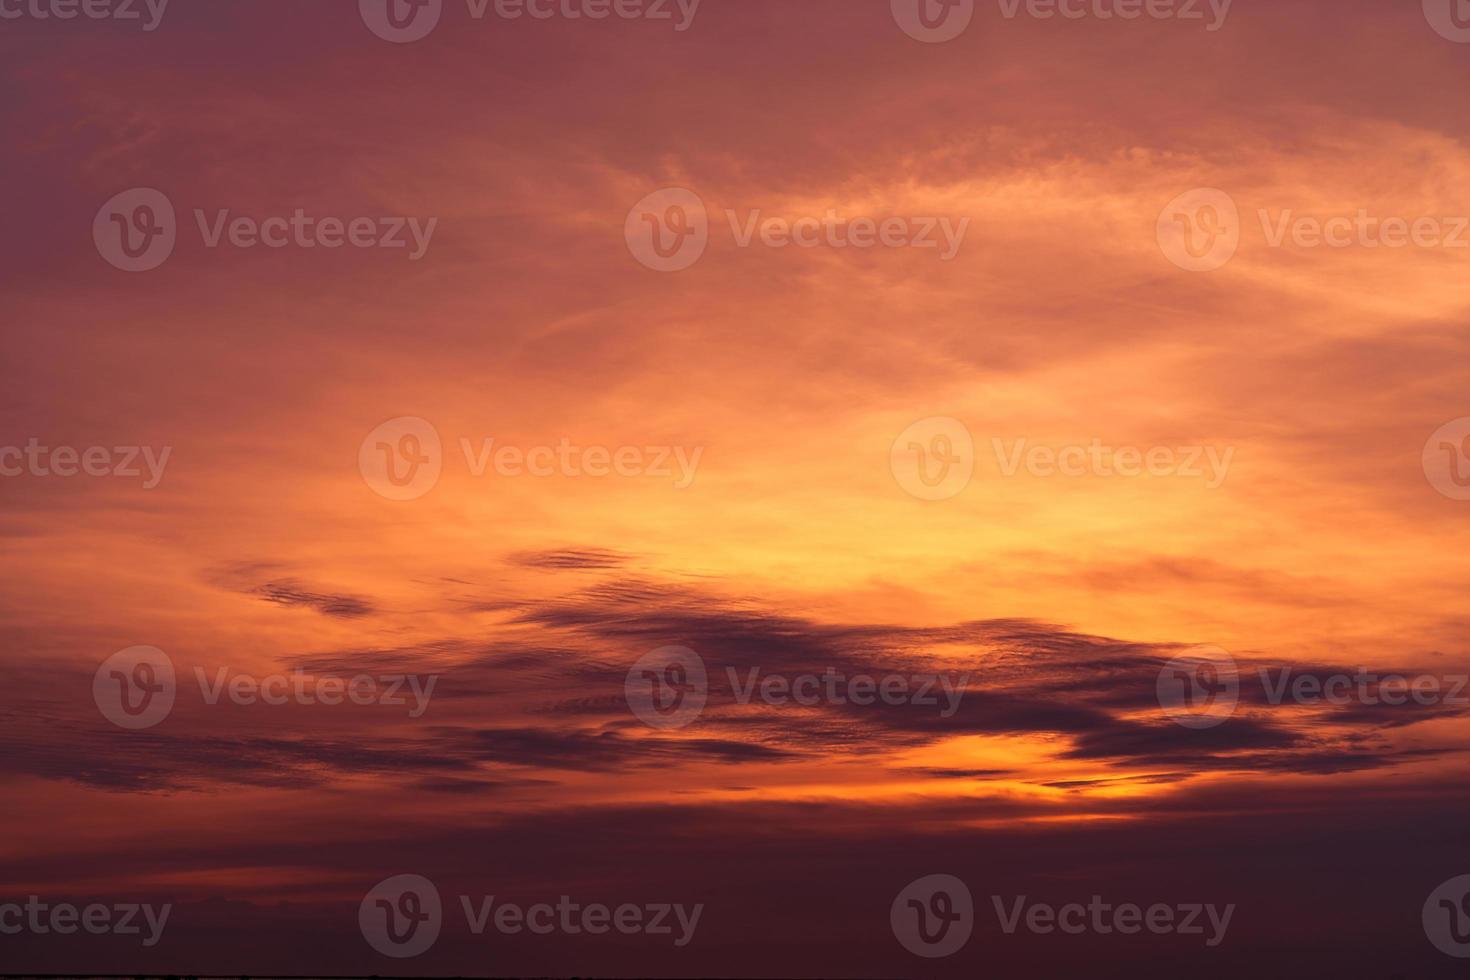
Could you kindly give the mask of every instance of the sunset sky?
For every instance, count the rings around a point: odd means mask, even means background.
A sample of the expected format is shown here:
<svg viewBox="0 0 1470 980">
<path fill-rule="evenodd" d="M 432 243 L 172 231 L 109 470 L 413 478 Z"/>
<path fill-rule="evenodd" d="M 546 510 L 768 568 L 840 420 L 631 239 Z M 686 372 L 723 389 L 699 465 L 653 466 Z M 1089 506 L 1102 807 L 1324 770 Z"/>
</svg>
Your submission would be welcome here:
<svg viewBox="0 0 1470 980">
<path fill-rule="evenodd" d="M 1464 966 L 1426 940 L 1420 906 L 1441 883 L 1470 871 L 1470 705 L 1273 703 L 1259 672 L 1460 677 L 1470 670 L 1470 504 L 1426 462 L 1470 431 L 1470 216 L 1470 47 L 1435 30 L 1434 0 L 1235 0 L 1226 19 L 1035 17 L 983 0 L 960 35 L 934 44 L 907 35 L 887 0 L 704 0 L 683 31 L 673 18 L 477 18 L 458 0 L 421 40 L 384 41 L 351 0 L 173 0 L 154 30 L 123 20 L 0 19 L 3 381 L 0 446 L 169 448 L 159 477 L 40 474 L 1 475 L 0 901 L 172 903 L 166 937 L 150 949 L 121 936 L 0 935 L 0 972 L 706 976 L 1455 976 Z M 470 935 L 458 896 L 704 904 L 696 938 Z M 990 896 L 1085 902 L 1098 894 L 1120 901 L 1235 904 L 1229 937 L 1215 949 L 1182 936 L 1004 935 Z M 428 706 L 208 703 L 194 672 L 437 678 Z M 729 677 L 968 674 L 952 716 L 910 705 L 739 703 Z M 315 219 L 403 216 L 433 237 L 402 248 L 208 245 L 219 212 L 260 222 L 300 210 Z M 968 946 L 943 960 L 912 956 L 889 928 L 893 896 L 930 873 L 966 880 L 980 914 Z M 357 928 L 364 894 L 399 873 L 432 879 L 448 912 L 435 948 L 411 960 L 380 957 Z M 164 651 L 178 674 L 174 709 L 153 727 L 128 731 L 99 712 L 92 679 L 109 656 L 140 645 Z M 631 711 L 624 684 L 638 659 L 668 645 L 695 651 L 709 671 L 707 706 L 685 727 L 655 729 Z M 1155 693 L 1161 666 L 1204 644 L 1239 664 L 1239 708 L 1223 724 L 1195 729 L 1173 721 Z M 177 211 L 174 251 L 148 272 L 116 268 L 99 238 L 116 195 L 156 189 Z M 939 247 L 740 244 L 753 216 L 933 226 Z M 649 197 L 672 187 L 693 193 L 707 211 L 707 248 L 687 269 L 662 272 L 632 240 Z M 1239 247 L 1219 268 L 1191 272 L 1166 234 L 1170 202 L 1204 188 L 1229 197 Z M 1198 455 L 1201 475 L 1050 472 L 1006 463 L 1015 451 L 1093 446 Z M 1273 243 L 1283 221 L 1360 216 L 1447 229 L 1440 245 Z M 636 448 L 639 472 L 475 473 L 477 452 Z M 399 441 L 404 419 L 424 420 L 439 439 L 433 487 L 397 501 L 366 460 Z M 972 477 L 941 500 L 914 493 L 910 441 L 931 451 L 938 418 L 960 424 Z"/>
</svg>

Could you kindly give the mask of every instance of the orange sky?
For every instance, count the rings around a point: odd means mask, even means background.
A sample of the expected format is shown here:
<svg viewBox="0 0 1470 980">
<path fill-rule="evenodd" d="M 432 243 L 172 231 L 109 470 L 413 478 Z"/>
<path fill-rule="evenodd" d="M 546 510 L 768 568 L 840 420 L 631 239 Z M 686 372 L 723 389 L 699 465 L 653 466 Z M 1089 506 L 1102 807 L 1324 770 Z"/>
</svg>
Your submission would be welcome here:
<svg viewBox="0 0 1470 980">
<path fill-rule="evenodd" d="M 240 937 L 293 934 L 398 871 L 614 893 L 708 867 L 708 945 L 691 960 L 520 950 L 491 972 L 906 975 L 916 964 L 888 936 L 881 911 L 899 887 L 970 844 L 1035 849 L 1016 891 L 1066 882 L 1068 867 L 1169 895 L 1190 834 L 1239 834 L 1240 861 L 1260 861 L 1252 878 L 1218 859 L 1197 877 L 1240 904 L 1241 949 L 1194 968 L 1198 976 L 1281 954 L 1272 910 L 1312 877 L 1257 849 L 1272 833 L 1374 841 L 1366 825 L 1442 842 L 1440 824 L 1463 806 L 1465 712 L 1270 704 L 1256 668 L 1454 674 L 1470 670 L 1470 504 L 1436 492 L 1420 460 L 1440 426 L 1470 415 L 1469 248 L 1272 245 L 1282 213 L 1453 221 L 1470 212 L 1464 90 L 1470 49 L 1437 36 L 1415 3 L 1237 3 L 1218 31 L 1187 22 L 1009 19 L 983 3 L 966 33 L 945 44 L 908 39 L 879 0 L 706 0 L 689 30 L 643 21 L 475 21 L 454 3 L 424 40 L 395 46 L 372 36 L 349 3 L 174 5 L 156 32 L 111 23 L 5 22 L 4 445 L 172 447 L 156 487 L 137 478 L 0 477 L 0 546 L 5 549 L 1 864 L 14 893 L 163 895 L 198 911 L 196 939 L 136 969 L 337 971 L 383 967 L 343 932 L 344 959 L 296 961 Z M 953 717 L 736 703 L 725 669 L 970 673 L 966 707 Z M 436 220 L 430 247 L 412 250 L 206 247 L 194 212 Z M 193 669 L 262 676 L 414 673 L 440 679 L 420 718 L 380 706 L 206 704 Z M 741 247 L 726 216 L 969 221 L 951 260 L 942 248 Z M 697 461 L 686 487 L 674 476 L 475 475 L 460 446 L 674 447 Z M 996 445 L 1205 448 L 1230 462 L 1220 479 L 1007 473 Z M 1227 724 L 1200 733 L 1173 724 L 1154 698 L 1159 667 L 1182 649 L 1211 644 L 1241 664 L 1241 706 Z M 125 733 L 98 716 L 90 678 L 124 647 L 153 646 L 172 658 L 182 681 L 172 714 L 155 728 Z M 178 247 L 159 269 L 127 274 L 105 262 L 88 231 L 98 208 L 121 190 L 156 188 L 178 211 Z M 625 672 L 644 653 L 678 644 L 711 669 L 709 706 L 689 727 L 659 732 L 639 723 L 624 697 Z M 661 187 L 697 193 L 708 212 L 708 248 L 679 272 L 645 268 L 624 239 L 630 208 Z M 1238 206 L 1239 247 L 1226 265 L 1192 273 L 1171 262 L 1156 233 L 1161 208 L 1194 188 L 1219 188 Z M 1402 866 L 1365 891 L 1405 897 L 1352 907 L 1385 944 L 1437 956 L 1416 932 L 1420 894 L 1463 869 L 1463 842 L 1404 854 Z M 415 500 L 385 500 L 359 466 L 365 437 L 393 418 L 422 418 L 438 433 L 442 474 Z M 949 417 L 964 424 L 973 478 L 956 495 L 925 501 L 904 490 L 902 432 Z M 785 874 L 863 896 L 827 961 L 776 900 Z M 782 854 L 791 834 L 841 848 L 923 838 L 936 847 L 928 864 L 897 859 L 846 878 L 833 854 Z M 637 872 L 649 828 L 669 828 L 669 867 Z M 25 947 L 18 969 L 81 970 L 50 947 Z M 1117 867 L 1068 853 L 1069 834 L 1099 834 Z M 412 969 L 486 971 L 459 949 Z M 975 949 L 943 964 L 960 972 L 987 962 Z"/>
</svg>

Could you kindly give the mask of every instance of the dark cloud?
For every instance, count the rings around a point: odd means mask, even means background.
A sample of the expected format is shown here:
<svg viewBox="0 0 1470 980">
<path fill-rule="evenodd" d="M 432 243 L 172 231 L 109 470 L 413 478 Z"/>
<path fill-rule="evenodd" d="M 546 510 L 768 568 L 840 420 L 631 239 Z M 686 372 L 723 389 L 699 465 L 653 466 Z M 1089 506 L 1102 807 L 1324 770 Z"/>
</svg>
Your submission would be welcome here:
<svg viewBox="0 0 1470 980">
<path fill-rule="evenodd" d="M 370 615 L 375 611 L 371 601 L 357 596 L 317 592 L 294 581 L 287 580 L 265 583 L 251 591 L 264 600 L 281 606 L 310 608 L 327 616 L 346 618 L 354 618 Z"/>
<path fill-rule="evenodd" d="M 795 758 L 797 753 L 750 742 L 708 738 L 663 739 L 655 736 L 632 737 L 610 730 L 591 732 L 561 732 L 542 729 L 483 729 L 474 731 L 452 731 L 446 733 L 452 743 L 462 746 L 467 757 L 510 765 L 539 768 L 592 771 L 608 771 L 664 763 L 680 757 L 705 759 L 718 762 L 775 761 Z"/>
<path fill-rule="evenodd" d="M 344 709 L 325 720 L 288 708 L 201 707 L 181 662 L 181 706 L 163 727 L 138 734 L 100 730 L 85 674 L 31 674 L 25 682 L 52 705 L 46 736 L 9 754 L 7 770 L 119 790 L 207 787 L 212 784 L 306 786 L 363 773 L 401 773 L 449 781 L 425 784 L 443 793 L 496 792 L 506 769 L 614 773 L 700 760 L 732 765 L 805 759 L 856 760 L 871 752 L 917 748 L 957 736 L 1046 736 L 1059 759 L 1101 763 L 1127 777 L 1131 770 L 1328 774 L 1396 767 L 1428 756 L 1395 750 L 1375 733 L 1457 713 L 1457 709 L 1415 705 L 1312 709 L 1268 703 L 1252 669 L 1242 670 L 1242 709 L 1220 726 L 1194 731 L 1171 722 L 1157 706 L 1155 688 L 1159 669 L 1183 644 L 1141 644 L 1076 633 L 1056 624 L 1016 619 L 973 621 L 939 628 L 828 622 L 771 611 L 758 603 L 675 582 L 617 580 L 544 602 L 520 602 L 520 613 L 485 637 L 324 651 L 282 658 L 283 668 L 336 676 L 411 674 L 436 678 L 430 715 L 422 723 L 377 709 Z M 691 646 L 706 662 L 710 692 L 704 714 L 677 737 L 650 732 L 632 717 L 623 690 L 629 666 L 649 649 L 670 643 Z M 822 700 L 813 705 L 740 702 L 739 688 L 772 675 L 809 675 L 824 678 L 942 675 L 951 686 L 912 680 L 910 693 L 927 683 L 932 704 Z M 278 577 L 252 591 L 272 601 L 344 616 L 363 613 L 363 600 L 322 594 Z M 931 778 L 983 778 L 1004 770 L 919 768 Z M 1310 664 L 1300 669 L 1324 675 L 1334 669 Z M 1332 721 L 1329 729 L 1311 727 L 1319 716 Z"/>
<path fill-rule="evenodd" d="M 368 774 L 413 776 L 428 772 L 474 772 L 475 760 L 444 753 L 430 742 L 379 736 L 366 745 L 363 740 L 334 740 L 298 734 L 276 737 L 257 735 L 222 736 L 202 732 L 136 731 L 54 724 L 45 726 L 45 735 L 14 745 L 0 759 L 0 772 L 72 781 L 107 790 L 134 792 L 208 788 L 236 784 L 306 789 L 348 776 Z"/>
<path fill-rule="evenodd" d="M 630 557 L 613 551 L 598 549 L 561 549 L 518 553 L 509 559 L 519 566 L 551 570 L 603 570 L 616 568 L 628 562 Z"/>
</svg>

